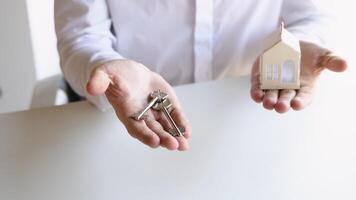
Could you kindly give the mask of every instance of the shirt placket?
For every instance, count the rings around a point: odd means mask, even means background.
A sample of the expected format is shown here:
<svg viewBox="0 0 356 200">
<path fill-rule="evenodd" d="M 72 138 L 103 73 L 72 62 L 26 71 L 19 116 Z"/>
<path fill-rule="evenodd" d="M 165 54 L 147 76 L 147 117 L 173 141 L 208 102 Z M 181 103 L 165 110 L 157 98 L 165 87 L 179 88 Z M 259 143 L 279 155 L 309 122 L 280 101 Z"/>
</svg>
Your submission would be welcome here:
<svg viewBox="0 0 356 200">
<path fill-rule="evenodd" d="M 213 0 L 196 0 L 195 30 L 194 47 L 195 60 L 194 65 L 195 63 L 194 77 L 196 82 L 206 81 L 212 79 L 212 72 L 213 50 Z"/>
</svg>

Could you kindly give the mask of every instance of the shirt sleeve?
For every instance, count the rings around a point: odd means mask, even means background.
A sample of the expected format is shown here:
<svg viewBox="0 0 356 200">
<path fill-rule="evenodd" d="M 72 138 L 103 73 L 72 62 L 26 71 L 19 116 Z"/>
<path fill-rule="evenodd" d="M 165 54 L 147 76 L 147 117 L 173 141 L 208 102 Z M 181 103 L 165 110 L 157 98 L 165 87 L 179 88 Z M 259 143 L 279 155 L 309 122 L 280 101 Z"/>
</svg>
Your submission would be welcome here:
<svg viewBox="0 0 356 200">
<path fill-rule="evenodd" d="M 325 45 L 328 39 L 328 31 L 329 25 L 333 22 L 334 18 L 325 11 L 327 10 L 323 10 L 321 5 L 315 0 L 284 0 L 282 7 L 281 13 L 281 17 L 282 21 L 286 24 L 286 28 L 300 39 L 306 41 L 321 45 Z"/>
<path fill-rule="evenodd" d="M 86 92 L 86 85 L 93 69 L 103 63 L 112 60 L 123 58 L 116 50 L 116 38 L 111 31 L 112 22 L 109 15 L 107 4 L 105 0 L 55 0 L 55 22 L 61 66 L 64 76 L 76 93 L 87 98 L 91 102 L 96 105 L 99 109 L 104 110 L 111 108 L 111 106 L 104 95 L 97 97 L 93 97 Z"/>
</svg>

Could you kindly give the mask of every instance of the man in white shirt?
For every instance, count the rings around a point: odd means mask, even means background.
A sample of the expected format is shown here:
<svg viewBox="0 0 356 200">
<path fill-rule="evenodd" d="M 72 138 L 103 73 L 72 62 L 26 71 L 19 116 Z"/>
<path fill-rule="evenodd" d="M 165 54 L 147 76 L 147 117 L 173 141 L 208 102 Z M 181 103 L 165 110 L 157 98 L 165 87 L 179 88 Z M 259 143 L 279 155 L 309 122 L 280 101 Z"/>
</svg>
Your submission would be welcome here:
<svg viewBox="0 0 356 200">
<path fill-rule="evenodd" d="M 153 148 L 161 146 L 171 150 L 188 150 L 187 140 L 191 135 L 191 127 L 184 114 L 171 85 L 183 84 L 240 75 L 249 74 L 252 66 L 251 81 L 251 97 L 257 102 L 263 102 L 264 108 L 282 113 L 291 109 L 301 110 L 311 102 L 315 82 L 323 69 L 327 69 L 338 72 L 344 71 L 348 65 L 344 60 L 321 47 L 328 17 L 321 12 L 312 0 L 148 0 L 55 0 L 55 9 L 56 29 L 62 69 L 67 80 L 75 91 L 89 100 L 101 109 L 114 108 L 118 117 L 133 137 Z M 301 40 L 302 59 L 301 90 L 263 91 L 259 89 L 258 64 L 255 60 L 263 51 L 262 47 L 263 39 L 276 29 L 282 20 L 285 24 L 287 29 Z M 132 114 L 142 110 L 147 103 L 148 94 L 158 88 L 168 93 L 174 105 L 170 113 L 178 124 L 186 129 L 185 137 L 174 138 L 165 131 L 170 125 L 161 113 L 150 111 L 146 120 L 138 121 L 131 118 Z"/>
</svg>

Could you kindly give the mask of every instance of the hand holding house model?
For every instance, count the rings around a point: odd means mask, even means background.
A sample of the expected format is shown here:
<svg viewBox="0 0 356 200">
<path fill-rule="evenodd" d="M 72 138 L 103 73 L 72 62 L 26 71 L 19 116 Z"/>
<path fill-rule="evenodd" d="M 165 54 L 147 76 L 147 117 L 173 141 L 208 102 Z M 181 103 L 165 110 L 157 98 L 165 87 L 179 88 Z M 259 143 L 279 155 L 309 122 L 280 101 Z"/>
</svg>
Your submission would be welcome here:
<svg viewBox="0 0 356 200">
<path fill-rule="evenodd" d="M 265 52 L 262 55 L 260 59 L 261 60 L 260 65 L 260 89 L 266 90 L 277 89 L 300 89 L 300 74 L 301 52 L 300 47 L 299 40 L 284 28 L 283 22 L 280 27 L 268 37 L 266 39 L 264 45 Z"/>
</svg>

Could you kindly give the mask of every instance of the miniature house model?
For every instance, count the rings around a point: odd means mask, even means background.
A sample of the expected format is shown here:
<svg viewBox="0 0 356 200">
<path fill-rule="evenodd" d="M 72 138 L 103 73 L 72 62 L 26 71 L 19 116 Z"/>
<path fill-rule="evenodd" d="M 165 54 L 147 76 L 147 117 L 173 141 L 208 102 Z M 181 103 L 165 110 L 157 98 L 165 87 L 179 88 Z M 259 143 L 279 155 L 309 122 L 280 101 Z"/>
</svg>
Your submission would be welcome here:
<svg viewBox="0 0 356 200">
<path fill-rule="evenodd" d="M 283 22 L 280 27 L 266 39 L 264 45 L 265 51 L 261 57 L 260 61 L 260 89 L 300 89 L 300 68 L 301 52 L 300 47 L 299 40 L 284 28 Z"/>
</svg>

